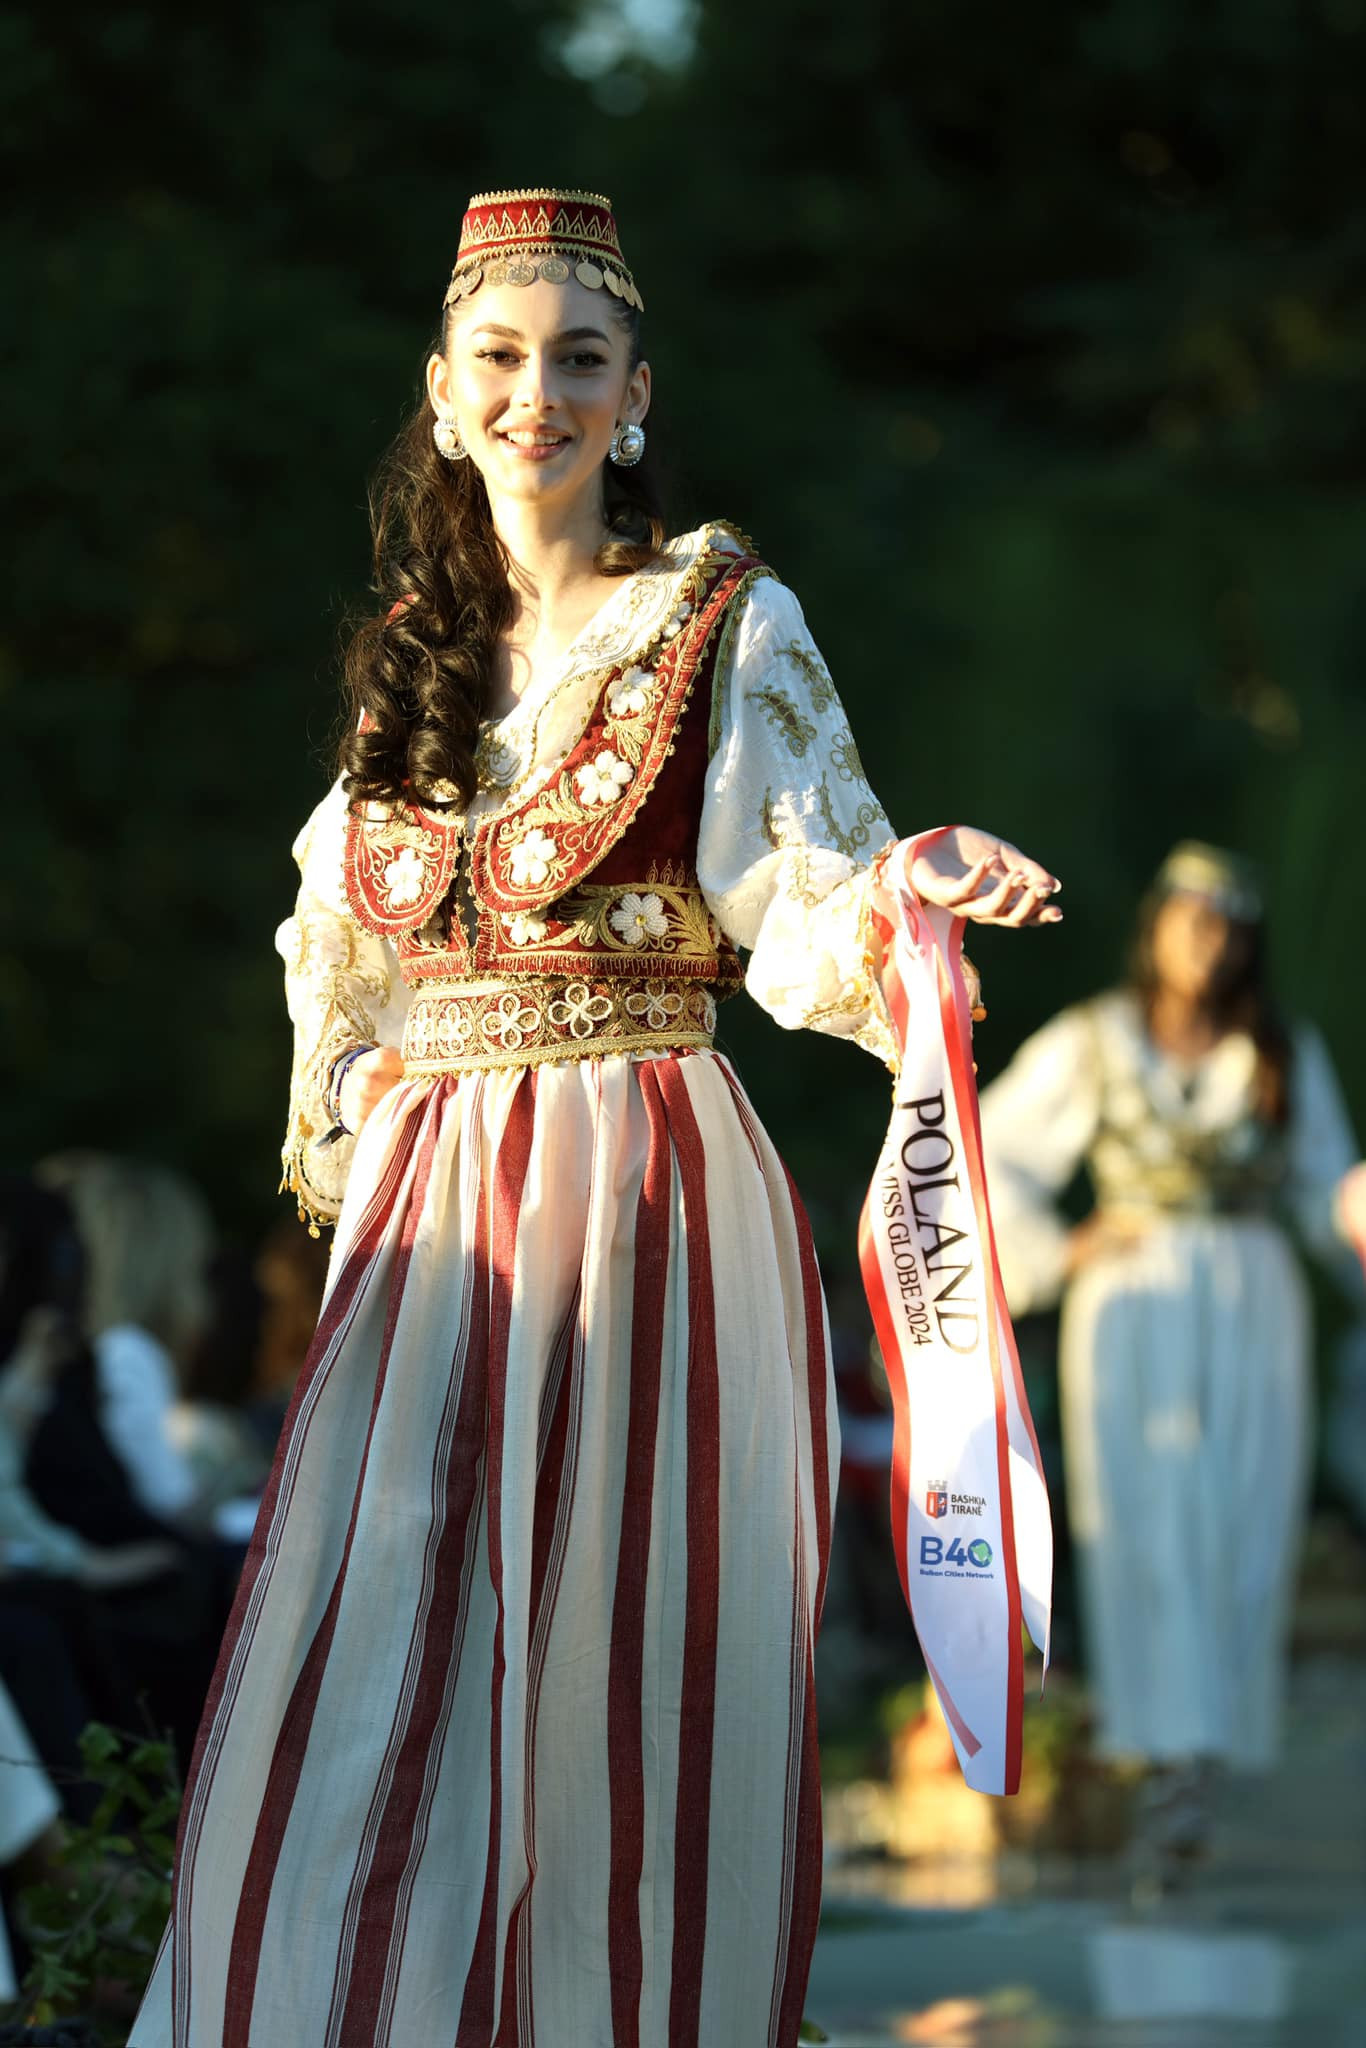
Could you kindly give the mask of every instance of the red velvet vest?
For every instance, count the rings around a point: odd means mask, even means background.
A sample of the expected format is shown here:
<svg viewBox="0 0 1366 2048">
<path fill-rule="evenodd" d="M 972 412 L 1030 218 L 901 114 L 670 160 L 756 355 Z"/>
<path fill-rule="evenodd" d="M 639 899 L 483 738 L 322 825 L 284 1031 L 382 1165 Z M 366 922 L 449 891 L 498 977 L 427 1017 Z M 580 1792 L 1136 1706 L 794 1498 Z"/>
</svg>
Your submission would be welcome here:
<svg viewBox="0 0 1366 2048">
<path fill-rule="evenodd" d="M 685 573 L 673 631 L 643 664 L 629 655 L 605 670 L 585 730 L 554 774 L 473 824 L 412 802 L 352 812 L 346 834 L 345 880 L 348 903 L 359 924 L 394 943 L 404 980 L 413 990 L 403 1044 L 408 1071 L 450 1071 L 646 1050 L 685 1049 L 710 1042 L 717 997 L 730 993 L 743 978 L 739 959 L 706 908 L 695 869 L 708 756 L 710 713 L 717 664 L 750 585 L 769 571 L 752 555 L 707 545 Z"/>
</svg>

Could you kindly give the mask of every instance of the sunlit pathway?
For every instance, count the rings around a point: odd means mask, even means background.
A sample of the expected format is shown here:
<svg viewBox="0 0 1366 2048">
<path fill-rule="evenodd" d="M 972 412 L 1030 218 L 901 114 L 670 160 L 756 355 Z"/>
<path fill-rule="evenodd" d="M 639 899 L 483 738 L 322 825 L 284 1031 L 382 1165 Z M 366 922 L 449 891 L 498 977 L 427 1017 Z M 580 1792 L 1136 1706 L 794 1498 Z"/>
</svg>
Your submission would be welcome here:
<svg viewBox="0 0 1366 2048">
<path fill-rule="evenodd" d="M 830 1870 L 808 2005 L 838 2048 L 911 2043 L 961 2048 L 1219 2048 L 1226 2042 L 1252 2048 L 1335 2048 L 1366 2041 L 1366 1663 L 1322 1658 L 1296 1673 L 1288 1754 L 1277 1776 L 1259 1789 L 1232 1783 L 1220 1800 L 1218 1839 L 1210 1861 L 1182 1894 L 1153 1903 L 1135 1897 L 1115 1863 L 1074 1864 L 1032 1872 L 1032 1888 L 963 1909 L 941 1901 L 971 1895 L 968 1874 L 945 1869 L 936 1884 L 927 1872 L 910 1881 L 891 1870 Z"/>
</svg>

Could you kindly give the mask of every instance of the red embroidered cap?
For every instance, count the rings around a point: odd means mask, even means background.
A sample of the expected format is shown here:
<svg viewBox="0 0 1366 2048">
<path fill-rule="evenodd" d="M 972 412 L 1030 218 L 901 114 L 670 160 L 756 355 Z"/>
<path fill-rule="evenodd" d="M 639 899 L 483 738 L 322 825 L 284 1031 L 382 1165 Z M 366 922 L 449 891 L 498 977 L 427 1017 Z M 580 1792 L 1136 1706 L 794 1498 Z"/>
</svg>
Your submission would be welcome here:
<svg viewBox="0 0 1366 2048">
<path fill-rule="evenodd" d="M 606 289 L 640 311 L 644 303 L 623 258 L 610 201 L 602 194 L 546 188 L 475 195 L 464 214 L 457 258 L 445 300 L 447 306 L 469 297 L 482 283 L 528 285 L 540 277 L 552 283 L 566 283 L 572 275 L 588 289 Z"/>
</svg>

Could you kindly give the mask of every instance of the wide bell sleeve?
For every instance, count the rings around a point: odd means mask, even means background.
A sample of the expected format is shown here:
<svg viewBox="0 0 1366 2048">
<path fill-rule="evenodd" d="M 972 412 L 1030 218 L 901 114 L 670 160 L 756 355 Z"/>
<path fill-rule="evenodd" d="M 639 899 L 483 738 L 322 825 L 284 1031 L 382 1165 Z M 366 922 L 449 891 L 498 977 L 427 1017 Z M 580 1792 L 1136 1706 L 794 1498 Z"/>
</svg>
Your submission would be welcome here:
<svg viewBox="0 0 1366 2048">
<path fill-rule="evenodd" d="M 750 994 L 785 1028 L 807 1027 L 854 1040 L 894 1067 L 896 1045 L 869 959 L 869 907 L 874 861 L 895 838 L 884 811 L 868 785 L 844 710 L 792 592 L 767 576 L 752 585 L 718 662 L 713 709 L 713 745 L 699 835 L 697 875 L 710 910 L 731 942 L 750 954 L 745 983 Z"/>
<path fill-rule="evenodd" d="M 984 1160 L 1002 1280 L 1011 1310 L 1019 1315 L 1053 1306 L 1061 1295 L 1066 1276 L 1066 1248 L 1070 1228 L 1056 1202 L 1089 1151 L 1100 1117 L 1100 1077 L 1093 1023 L 1081 1007 L 1064 1011 L 1025 1041 L 1004 1071 L 980 1092 Z"/>
<path fill-rule="evenodd" d="M 1306 1246 L 1359 1292 L 1360 1266 L 1348 1240 L 1338 1201 L 1338 1190 L 1345 1175 L 1360 1161 L 1360 1150 L 1333 1064 L 1320 1033 L 1303 1023 L 1294 1030 L 1290 1079 L 1289 1167 L 1286 1190 L 1292 1217 Z"/>
<path fill-rule="evenodd" d="M 400 1046 L 409 998 L 392 945 L 362 927 L 350 912 L 344 889 L 343 868 L 347 803 L 339 780 L 313 812 L 291 849 L 302 876 L 294 911 L 277 929 L 275 944 L 284 962 L 287 1008 L 295 1032 L 288 1121 L 282 1154 L 283 1186 L 297 1196 L 300 1216 L 313 1226 L 334 1221 L 340 1211 L 355 1145 L 351 1136 L 320 1145 L 332 1122 L 324 1106 L 324 1091 L 333 1063 L 348 1047 L 367 1043 Z"/>
</svg>

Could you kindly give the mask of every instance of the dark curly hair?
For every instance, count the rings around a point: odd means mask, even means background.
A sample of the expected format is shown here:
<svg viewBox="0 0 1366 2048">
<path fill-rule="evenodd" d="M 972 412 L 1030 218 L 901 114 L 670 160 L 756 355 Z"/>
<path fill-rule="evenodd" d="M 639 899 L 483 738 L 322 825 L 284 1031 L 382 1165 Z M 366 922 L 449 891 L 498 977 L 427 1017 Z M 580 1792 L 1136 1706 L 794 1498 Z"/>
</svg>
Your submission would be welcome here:
<svg viewBox="0 0 1366 2048">
<path fill-rule="evenodd" d="M 474 751 L 497 643 L 514 615 L 507 553 L 494 528 L 482 475 L 472 461 L 449 462 L 436 451 L 424 375 L 417 404 L 383 461 L 370 494 L 374 589 L 384 608 L 354 627 L 344 655 L 347 724 L 338 741 L 337 768 L 350 801 L 396 802 L 408 792 L 435 805 L 434 784 L 453 784 L 463 807 L 476 791 Z M 623 469 L 608 462 L 603 465 L 604 510 L 608 534 L 594 561 L 599 574 L 629 575 L 656 559 L 668 535 L 649 454 L 637 465 Z M 603 298 L 627 337 L 632 371 L 642 359 L 639 318 L 635 310 L 604 291 Z M 446 323 L 435 347 L 446 347 Z"/>
<path fill-rule="evenodd" d="M 1260 917 L 1230 920 L 1235 941 L 1218 976 L 1208 991 L 1205 1006 L 1212 1024 L 1221 1032 L 1245 1031 L 1256 1049 L 1255 1105 L 1257 1115 L 1271 1126 L 1285 1126 L 1290 1112 L 1291 1037 L 1274 998 L 1269 976 L 1265 924 Z M 1140 1004 L 1145 1026 L 1150 1026 L 1159 984 L 1154 958 L 1153 939 L 1158 916 L 1172 892 L 1160 886 L 1152 888 L 1140 907 L 1130 953 L 1128 981 Z"/>
</svg>

